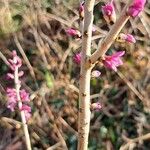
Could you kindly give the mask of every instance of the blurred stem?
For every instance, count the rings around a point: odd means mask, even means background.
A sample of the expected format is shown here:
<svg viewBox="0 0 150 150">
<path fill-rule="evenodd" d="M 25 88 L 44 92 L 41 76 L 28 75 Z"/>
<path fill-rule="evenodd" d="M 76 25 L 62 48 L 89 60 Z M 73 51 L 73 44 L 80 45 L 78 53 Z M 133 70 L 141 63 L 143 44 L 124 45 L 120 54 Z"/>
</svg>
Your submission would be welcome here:
<svg viewBox="0 0 150 150">
<path fill-rule="evenodd" d="M 92 67 L 87 65 L 87 61 L 91 54 L 91 41 L 92 33 L 93 15 L 93 11 L 95 0 L 88 0 L 85 2 L 84 13 L 85 13 L 84 16 L 85 16 L 84 21 L 84 26 L 82 32 L 82 48 L 81 67 L 80 75 L 79 100 L 79 113 L 78 132 L 78 150 L 87 150 L 88 148 L 88 140 L 90 124 L 90 87 L 91 69 Z"/>
<path fill-rule="evenodd" d="M 23 106 L 20 96 L 20 87 L 21 87 L 19 79 L 18 71 L 18 67 L 16 67 L 14 74 L 16 92 L 17 96 L 19 111 L 20 109 L 21 118 L 23 126 L 24 134 L 25 134 L 25 138 L 27 149 L 27 150 L 31 150 L 31 145 L 30 138 L 29 134 L 28 127 L 25 116 L 25 112 L 21 110 L 22 108 L 22 104 Z"/>
</svg>

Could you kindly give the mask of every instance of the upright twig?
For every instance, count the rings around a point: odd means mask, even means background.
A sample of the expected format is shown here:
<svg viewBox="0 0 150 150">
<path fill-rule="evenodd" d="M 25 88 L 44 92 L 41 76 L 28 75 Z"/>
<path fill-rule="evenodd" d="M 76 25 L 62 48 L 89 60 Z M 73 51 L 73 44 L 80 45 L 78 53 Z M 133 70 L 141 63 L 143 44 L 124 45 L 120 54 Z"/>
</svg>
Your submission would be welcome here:
<svg viewBox="0 0 150 150">
<path fill-rule="evenodd" d="M 90 58 L 91 52 L 91 40 L 92 32 L 93 16 L 93 12 L 94 4 L 95 0 L 87 0 L 85 3 L 85 9 L 84 7 L 85 12 L 84 16 L 84 26 L 82 32 L 82 50 L 81 64 L 80 79 L 79 104 L 79 115 L 78 134 L 78 150 L 87 150 L 88 144 L 88 139 L 90 123 L 90 84 L 91 70 L 91 66 L 87 66 L 86 63 L 89 56 Z"/>
</svg>

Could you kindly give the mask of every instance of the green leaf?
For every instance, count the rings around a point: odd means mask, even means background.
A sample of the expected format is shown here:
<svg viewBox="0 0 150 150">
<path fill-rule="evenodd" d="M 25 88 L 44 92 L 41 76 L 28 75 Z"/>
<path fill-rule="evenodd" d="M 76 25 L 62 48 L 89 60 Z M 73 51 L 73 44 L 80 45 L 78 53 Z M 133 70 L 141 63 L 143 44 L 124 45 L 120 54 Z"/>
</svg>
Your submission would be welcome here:
<svg viewBox="0 0 150 150">
<path fill-rule="evenodd" d="M 51 88 L 53 87 L 53 81 L 54 77 L 53 76 L 50 72 L 46 71 L 45 74 L 45 79 L 48 87 Z"/>
</svg>

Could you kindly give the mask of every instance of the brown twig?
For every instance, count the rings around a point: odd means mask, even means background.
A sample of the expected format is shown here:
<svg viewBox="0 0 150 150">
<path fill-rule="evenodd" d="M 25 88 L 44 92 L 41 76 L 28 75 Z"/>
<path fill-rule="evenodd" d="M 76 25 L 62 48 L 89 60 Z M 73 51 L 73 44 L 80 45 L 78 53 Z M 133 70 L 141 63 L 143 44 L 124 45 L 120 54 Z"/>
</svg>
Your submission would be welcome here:
<svg viewBox="0 0 150 150">
<path fill-rule="evenodd" d="M 4 62 L 5 64 L 9 66 L 9 62 L 8 62 L 6 57 L 5 57 L 1 51 L 0 52 L 0 57 Z"/>
<path fill-rule="evenodd" d="M 137 89 L 133 86 L 131 82 L 127 80 L 127 79 L 122 73 L 118 71 L 117 73 L 119 77 L 123 80 L 132 91 L 145 105 L 150 105 L 148 102 Z"/>
<path fill-rule="evenodd" d="M 146 140 L 150 139 L 150 133 L 148 133 L 148 134 L 140 136 L 140 137 L 132 139 L 130 139 L 128 143 L 120 147 L 120 150 L 127 150 L 129 146 L 133 143 L 135 143 L 142 140 Z"/>
</svg>

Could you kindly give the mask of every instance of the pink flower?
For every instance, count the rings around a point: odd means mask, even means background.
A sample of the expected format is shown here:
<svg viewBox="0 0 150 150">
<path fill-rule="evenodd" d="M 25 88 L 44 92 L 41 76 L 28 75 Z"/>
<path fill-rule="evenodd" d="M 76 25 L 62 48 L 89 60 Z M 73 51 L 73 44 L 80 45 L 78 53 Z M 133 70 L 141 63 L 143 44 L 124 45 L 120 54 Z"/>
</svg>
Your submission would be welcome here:
<svg viewBox="0 0 150 150">
<path fill-rule="evenodd" d="M 112 70 L 117 71 L 117 67 L 123 64 L 122 60 L 119 58 L 125 54 L 125 51 L 119 51 L 121 52 L 116 52 L 116 53 L 110 56 L 105 56 L 104 61 L 103 59 L 103 63 L 107 68 L 114 69 Z"/>
<path fill-rule="evenodd" d="M 67 35 L 73 37 L 80 38 L 81 37 L 81 33 L 77 30 L 73 28 L 70 28 L 66 30 Z"/>
<path fill-rule="evenodd" d="M 101 74 L 101 72 L 97 70 L 94 70 L 93 72 L 92 70 L 91 77 L 96 78 L 100 76 Z"/>
<path fill-rule="evenodd" d="M 102 109 L 102 105 L 98 102 L 94 103 L 92 103 L 91 106 L 91 110 L 98 111 L 100 111 Z"/>
<path fill-rule="evenodd" d="M 81 62 L 81 52 L 76 54 L 75 54 L 73 58 L 73 59 L 75 63 L 80 64 Z"/>
<path fill-rule="evenodd" d="M 110 24 L 115 23 L 116 19 L 116 15 L 113 3 L 113 1 L 109 2 L 111 3 L 108 3 L 104 6 L 102 6 L 102 11 L 104 18 L 108 24 L 109 22 Z"/>
<path fill-rule="evenodd" d="M 79 15 L 82 20 L 84 17 L 84 3 L 86 2 L 82 2 L 81 4 L 80 2 L 79 11 Z"/>
<path fill-rule="evenodd" d="M 131 17 L 135 17 L 139 15 L 139 14 L 144 8 L 146 1 L 147 0 L 134 0 L 133 4 L 129 7 L 128 12 L 128 13 Z"/>
<path fill-rule="evenodd" d="M 125 42 L 126 41 L 130 43 L 136 43 L 136 41 L 133 35 L 129 34 L 120 33 L 120 34 L 117 40 L 121 42 Z"/>
</svg>

